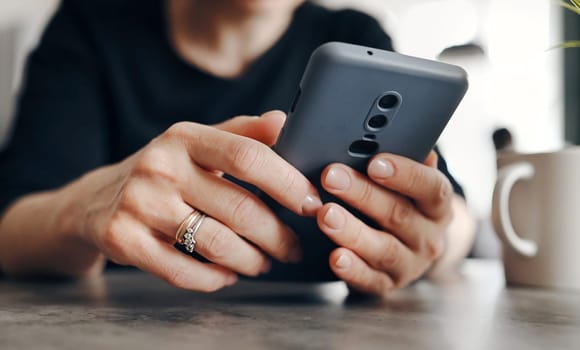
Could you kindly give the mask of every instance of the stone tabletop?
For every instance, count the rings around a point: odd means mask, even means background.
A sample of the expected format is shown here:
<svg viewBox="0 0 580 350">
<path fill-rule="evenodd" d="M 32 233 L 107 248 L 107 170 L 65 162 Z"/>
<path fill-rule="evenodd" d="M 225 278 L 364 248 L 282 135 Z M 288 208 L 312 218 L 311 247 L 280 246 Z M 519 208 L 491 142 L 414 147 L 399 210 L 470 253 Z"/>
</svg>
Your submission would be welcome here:
<svg viewBox="0 0 580 350">
<path fill-rule="evenodd" d="M 580 349 L 580 292 L 505 288 L 501 265 L 493 261 L 467 261 L 458 274 L 451 274 L 437 281 L 421 281 L 406 289 L 394 293 L 385 301 L 348 298 L 346 287 L 341 283 L 330 283 L 321 285 L 244 282 L 215 294 L 202 294 L 179 290 L 138 271 L 112 271 L 99 278 L 75 282 L 34 281 L 30 282 L 0 281 L 0 349 L 214 349 L 518 349 Z"/>
</svg>

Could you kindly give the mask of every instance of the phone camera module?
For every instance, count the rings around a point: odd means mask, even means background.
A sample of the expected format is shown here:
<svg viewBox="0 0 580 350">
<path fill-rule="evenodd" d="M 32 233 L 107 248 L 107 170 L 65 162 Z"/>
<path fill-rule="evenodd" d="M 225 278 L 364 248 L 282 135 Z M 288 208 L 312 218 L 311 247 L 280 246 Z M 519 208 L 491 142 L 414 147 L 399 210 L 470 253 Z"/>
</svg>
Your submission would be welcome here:
<svg viewBox="0 0 580 350">
<path fill-rule="evenodd" d="M 378 130 L 384 128 L 388 123 L 388 118 L 384 115 L 379 115 L 381 114 L 373 116 L 369 119 L 367 123 L 368 129 L 373 130 Z"/>
<path fill-rule="evenodd" d="M 393 108 L 397 106 L 399 102 L 399 96 L 391 93 L 384 96 L 383 96 L 379 99 L 378 106 L 383 110 L 388 110 Z"/>
</svg>

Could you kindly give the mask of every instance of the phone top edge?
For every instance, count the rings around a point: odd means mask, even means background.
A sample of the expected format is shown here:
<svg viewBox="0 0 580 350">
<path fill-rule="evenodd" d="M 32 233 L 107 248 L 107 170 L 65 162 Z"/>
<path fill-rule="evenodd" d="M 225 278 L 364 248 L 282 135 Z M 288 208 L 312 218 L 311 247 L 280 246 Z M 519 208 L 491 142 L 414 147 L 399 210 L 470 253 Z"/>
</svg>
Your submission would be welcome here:
<svg viewBox="0 0 580 350">
<path fill-rule="evenodd" d="M 426 59 L 402 54 L 395 52 L 340 42 L 328 42 L 317 48 L 312 54 L 312 61 L 322 58 L 338 60 L 360 65 L 382 67 L 388 66 L 405 74 L 418 75 L 424 76 L 427 75 L 446 80 L 450 82 L 462 85 L 467 91 L 468 83 L 468 74 L 462 67 L 444 62 Z M 372 51 L 372 55 L 367 52 Z"/>
</svg>

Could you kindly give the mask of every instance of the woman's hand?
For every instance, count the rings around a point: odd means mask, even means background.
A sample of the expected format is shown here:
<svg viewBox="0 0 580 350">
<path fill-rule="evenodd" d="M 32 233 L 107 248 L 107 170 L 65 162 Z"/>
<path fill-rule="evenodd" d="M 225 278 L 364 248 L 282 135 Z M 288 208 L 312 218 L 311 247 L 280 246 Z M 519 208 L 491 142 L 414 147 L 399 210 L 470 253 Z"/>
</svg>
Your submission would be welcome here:
<svg viewBox="0 0 580 350">
<path fill-rule="evenodd" d="M 369 227 L 338 204 L 328 203 L 317 214 L 318 223 L 322 231 L 340 246 L 330 254 L 330 266 L 337 275 L 355 289 L 368 293 L 383 296 L 392 290 L 406 285 L 423 275 L 441 255 L 445 248 L 446 231 L 452 219 L 452 200 L 454 193 L 450 182 L 437 168 L 437 155 L 432 151 L 423 165 L 406 158 L 390 154 L 378 154 L 369 164 L 367 177 L 342 164 L 333 164 L 326 168 L 322 175 L 322 184 L 327 191 L 367 216 L 380 226 L 379 230 Z"/>
<path fill-rule="evenodd" d="M 93 243 L 109 258 L 118 263 L 135 266 L 165 280 L 174 286 L 199 291 L 213 291 L 236 282 L 238 273 L 253 277 L 270 269 L 269 255 L 283 262 L 297 262 L 302 256 L 296 236 L 270 210 L 261 200 L 245 189 L 223 178 L 220 174 L 225 173 L 254 185 L 294 212 L 301 215 L 313 215 L 322 205 L 315 189 L 303 175 L 274 153 L 268 146 L 274 143 L 284 122 L 284 113 L 270 112 L 261 117 L 239 117 L 214 127 L 186 122 L 176 124 L 125 161 L 102 170 L 100 185 L 81 207 L 84 220 L 77 231 L 82 233 L 85 240 Z M 196 236 L 196 251 L 214 264 L 204 264 L 174 249 L 176 229 L 195 208 L 207 214 Z"/>
</svg>

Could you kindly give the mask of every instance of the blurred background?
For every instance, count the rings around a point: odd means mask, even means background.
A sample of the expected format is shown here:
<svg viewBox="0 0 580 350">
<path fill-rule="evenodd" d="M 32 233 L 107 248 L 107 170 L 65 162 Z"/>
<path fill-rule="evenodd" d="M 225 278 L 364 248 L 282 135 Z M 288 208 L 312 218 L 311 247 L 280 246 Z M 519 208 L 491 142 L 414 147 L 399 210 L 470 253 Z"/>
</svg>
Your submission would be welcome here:
<svg viewBox="0 0 580 350">
<path fill-rule="evenodd" d="M 578 141 L 580 130 L 578 101 L 580 96 L 579 51 L 547 50 L 563 40 L 565 32 L 580 33 L 580 19 L 564 13 L 556 1 L 546 0 L 352 0 L 318 0 L 322 4 L 333 8 L 350 7 L 364 11 L 376 17 L 392 37 L 397 51 L 411 55 L 440 60 L 459 65 L 468 71 L 470 78 L 470 91 L 441 138 L 440 145 L 454 174 L 464 186 L 470 206 L 481 224 L 474 255 L 486 257 L 498 256 L 498 246 L 489 223 L 491 199 L 496 172 L 494 147 L 490 137 L 497 127 L 507 127 L 514 133 L 517 151 L 533 152 L 551 150 L 565 145 L 565 140 Z M 59 0 L 0 1 L 0 148 L 9 132 L 14 106 L 13 101 L 18 89 L 26 56 L 35 45 L 44 27 L 58 4 Z"/>
</svg>

